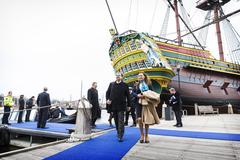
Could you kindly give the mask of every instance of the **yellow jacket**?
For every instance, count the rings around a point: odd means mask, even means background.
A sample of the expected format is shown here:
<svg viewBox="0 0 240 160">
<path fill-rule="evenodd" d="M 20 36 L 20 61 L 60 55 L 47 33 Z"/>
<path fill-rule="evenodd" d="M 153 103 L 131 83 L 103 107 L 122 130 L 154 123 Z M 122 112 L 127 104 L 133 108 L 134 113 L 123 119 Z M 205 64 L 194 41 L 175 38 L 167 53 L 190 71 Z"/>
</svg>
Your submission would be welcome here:
<svg viewBox="0 0 240 160">
<path fill-rule="evenodd" d="M 11 96 L 5 96 L 4 99 L 4 106 L 7 106 L 12 107 L 14 103 L 13 101 L 13 97 Z"/>
</svg>

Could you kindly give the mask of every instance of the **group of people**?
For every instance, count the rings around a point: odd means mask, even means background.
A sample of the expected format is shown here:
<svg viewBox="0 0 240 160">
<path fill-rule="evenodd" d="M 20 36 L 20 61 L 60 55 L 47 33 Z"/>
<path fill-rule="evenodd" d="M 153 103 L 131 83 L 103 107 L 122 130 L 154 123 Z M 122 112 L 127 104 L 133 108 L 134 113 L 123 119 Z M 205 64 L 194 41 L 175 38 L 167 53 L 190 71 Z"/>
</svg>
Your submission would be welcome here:
<svg viewBox="0 0 240 160">
<path fill-rule="evenodd" d="M 44 87 L 44 91 L 38 95 L 37 100 L 36 102 L 39 107 L 38 111 L 37 128 L 45 128 L 48 117 L 49 109 L 51 105 L 50 97 L 48 93 L 47 92 L 47 87 Z M 25 102 L 24 95 L 20 95 L 20 97 L 18 100 L 19 110 L 17 123 L 22 123 L 23 121 L 23 114 L 24 110 L 26 110 L 26 114 L 25 121 L 28 122 L 30 121 L 30 116 L 32 107 L 35 105 L 35 97 L 33 96 Z M 4 113 L 2 119 L 2 124 L 11 125 L 9 122 L 9 118 L 11 109 L 14 105 L 14 99 L 13 101 L 12 91 L 9 91 L 7 96 L 4 97 Z"/>
<path fill-rule="evenodd" d="M 149 125 L 157 124 L 161 122 L 160 121 L 156 111 L 156 108 L 160 101 L 160 95 L 154 92 L 151 81 L 145 73 L 141 72 L 138 75 L 138 80 L 134 82 L 134 87 L 128 87 L 128 85 L 122 81 L 122 75 L 119 73 L 116 74 L 116 80 L 110 83 L 108 89 L 106 93 L 106 97 L 107 109 L 110 114 L 109 121 L 111 126 L 111 118 L 113 117 L 115 122 L 117 133 L 118 138 L 119 142 L 123 142 L 124 130 L 124 125 L 128 125 L 128 121 L 129 113 L 131 113 L 133 120 L 133 127 L 138 123 L 140 131 L 140 138 L 139 143 L 150 143 L 148 133 L 149 129 Z M 177 122 L 174 126 L 178 127 L 182 127 L 181 114 L 181 101 L 179 95 L 173 87 L 169 91 L 171 94 L 169 101 L 170 106 L 172 106 L 175 113 Z M 125 116 L 125 122 L 124 120 L 124 113 L 126 113 Z"/>
<path fill-rule="evenodd" d="M 160 122 L 156 109 L 160 101 L 160 95 L 153 91 L 153 89 L 151 81 L 148 77 L 143 71 L 138 74 L 138 80 L 134 82 L 133 87 L 129 87 L 122 79 L 122 75 L 120 73 L 116 73 L 116 80 L 110 83 L 106 93 L 106 98 L 107 110 L 110 115 L 109 120 L 110 125 L 112 125 L 111 119 L 114 118 L 118 138 L 119 142 L 123 142 L 124 130 L 124 126 L 128 124 L 129 114 L 131 114 L 133 121 L 131 127 L 135 127 L 138 123 L 140 131 L 140 143 L 148 143 L 150 142 L 148 134 L 149 126 L 155 124 L 159 124 Z M 48 91 L 47 87 L 44 87 L 43 92 L 38 95 L 36 102 L 38 106 L 38 117 L 37 128 L 45 128 L 48 117 L 48 115 L 51 105 L 50 97 L 47 91 Z M 98 97 L 97 82 L 93 82 L 91 87 L 88 91 L 87 97 L 89 101 L 92 106 L 92 116 L 91 125 L 94 129 L 96 126 L 96 120 L 101 117 L 101 110 L 99 104 Z M 182 114 L 181 109 L 181 99 L 179 93 L 173 88 L 169 89 L 170 94 L 171 93 L 168 104 L 173 107 L 173 110 L 175 113 L 177 123 L 173 126 L 179 127 L 183 126 L 181 119 Z M 34 105 L 34 96 L 32 96 L 25 104 L 24 95 L 21 95 L 19 99 L 19 110 L 18 123 L 21 123 L 24 109 L 26 104 L 26 115 L 25 122 L 29 121 L 31 109 Z M 13 100 L 12 93 L 13 92 L 9 91 L 8 95 L 4 97 L 4 114 L 2 120 L 2 124 L 6 124 L 11 125 L 8 121 L 10 113 L 11 107 L 14 105 Z"/>
<path fill-rule="evenodd" d="M 24 95 L 20 95 L 20 97 L 18 101 L 19 107 L 19 111 L 18 118 L 17 122 L 20 123 L 24 122 L 22 121 L 23 113 L 26 104 L 27 113 L 26 111 L 26 114 L 25 121 L 28 122 L 30 117 L 31 109 L 34 105 L 34 99 L 35 97 L 33 96 L 25 102 Z M 11 109 L 14 105 L 14 99 L 13 101 L 12 91 L 9 91 L 7 96 L 5 96 L 3 101 L 4 107 L 4 113 L 2 119 L 2 124 L 12 125 L 9 122 L 9 118 Z"/>
</svg>

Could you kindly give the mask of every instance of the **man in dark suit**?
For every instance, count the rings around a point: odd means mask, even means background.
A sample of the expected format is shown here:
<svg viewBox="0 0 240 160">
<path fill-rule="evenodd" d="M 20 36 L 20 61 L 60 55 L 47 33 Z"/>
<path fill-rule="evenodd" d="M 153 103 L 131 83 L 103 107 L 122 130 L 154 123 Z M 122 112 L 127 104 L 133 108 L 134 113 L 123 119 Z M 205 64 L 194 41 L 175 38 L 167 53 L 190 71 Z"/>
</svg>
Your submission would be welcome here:
<svg viewBox="0 0 240 160">
<path fill-rule="evenodd" d="M 22 123 L 22 120 L 23 112 L 25 104 L 24 95 L 20 95 L 19 102 L 19 112 L 18 119 L 18 123 Z"/>
<path fill-rule="evenodd" d="M 48 91 L 47 87 L 44 87 L 44 91 L 38 95 L 37 101 L 37 105 L 40 107 L 39 110 L 39 116 L 37 126 L 37 128 L 45 128 L 47 119 L 48 119 L 48 114 L 51 103 L 49 94 L 46 92 Z"/>
<path fill-rule="evenodd" d="M 93 82 L 92 85 L 92 86 L 88 91 L 87 99 L 89 100 L 90 104 L 92 104 L 92 109 L 91 107 L 92 115 L 92 121 L 91 123 L 93 129 L 94 127 L 95 129 L 96 125 L 95 123 L 97 119 L 101 117 L 101 110 L 99 104 L 98 93 L 97 86 L 97 82 Z"/>
<path fill-rule="evenodd" d="M 124 113 L 127 109 L 127 107 L 130 107 L 130 95 L 128 85 L 122 81 L 122 77 L 120 73 L 117 73 L 116 76 L 116 81 L 111 84 L 110 85 L 107 92 L 109 92 L 110 93 L 106 104 L 111 105 L 111 110 L 112 110 L 115 123 L 119 142 L 121 142 L 123 141 L 124 129 Z M 128 109 L 129 111 L 129 108 Z"/>
<path fill-rule="evenodd" d="M 183 126 L 181 118 L 182 116 L 181 100 L 179 93 L 173 88 L 170 88 L 169 90 L 171 94 L 169 102 L 169 105 L 172 106 L 173 110 L 175 114 L 176 120 L 177 121 L 176 125 L 173 125 L 177 127 L 181 127 Z"/>
<path fill-rule="evenodd" d="M 32 96 L 31 98 L 27 100 L 26 105 L 26 109 L 27 109 L 26 113 L 25 122 L 29 122 L 30 120 L 31 110 L 34 105 L 34 98 L 36 97 Z"/>
</svg>

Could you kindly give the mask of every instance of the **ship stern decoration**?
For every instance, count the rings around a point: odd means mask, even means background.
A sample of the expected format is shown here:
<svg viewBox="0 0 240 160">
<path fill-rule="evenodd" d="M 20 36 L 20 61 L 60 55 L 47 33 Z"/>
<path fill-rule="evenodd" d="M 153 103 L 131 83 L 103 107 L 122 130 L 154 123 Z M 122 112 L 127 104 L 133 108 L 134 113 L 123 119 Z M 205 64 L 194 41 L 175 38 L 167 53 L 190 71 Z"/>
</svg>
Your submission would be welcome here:
<svg viewBox="0 0 240 160">
<path fill-rule="evenodd" d="M 152 81 L 153 87 L 156 92 L 161 92 L 162 88 L 166 88 L 168 84 L 175 75 L 171 67 L 168 63 L 167 59 L 163 56 L 157 45 L 155 41 L 151 36 L 146 33 L 139 33 L 131 30 L 123 33 L 118 36 L 114 30 L 115 29 L 109 29 L 110 33 L 112 36 L 112 41 L 111 46 L 109 50 L 109 55 L 115 72 L 120 72 L 123 76 L 125 82 L 131 85 L 136 79 L 137 81 L 137 76 L 139 72 L 143 72 L 147 74 Z"/>
</svg>

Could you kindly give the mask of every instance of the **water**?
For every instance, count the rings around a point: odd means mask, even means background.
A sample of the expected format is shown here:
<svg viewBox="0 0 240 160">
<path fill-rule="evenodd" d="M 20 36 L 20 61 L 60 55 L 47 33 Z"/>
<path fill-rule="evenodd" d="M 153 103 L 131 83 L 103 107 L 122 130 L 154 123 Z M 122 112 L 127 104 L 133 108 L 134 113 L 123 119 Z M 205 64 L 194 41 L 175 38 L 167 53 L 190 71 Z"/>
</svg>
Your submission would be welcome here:
<svg viewBox="0 0 240 160">
<path fill-rule="evenodd" d="M 23 148 L 22 147 L 18 147 L 10 145 L 8 146 L 0 146 L 0 153 L 8 152 L 11 151 L 19 149 Z"/>
</svg>

